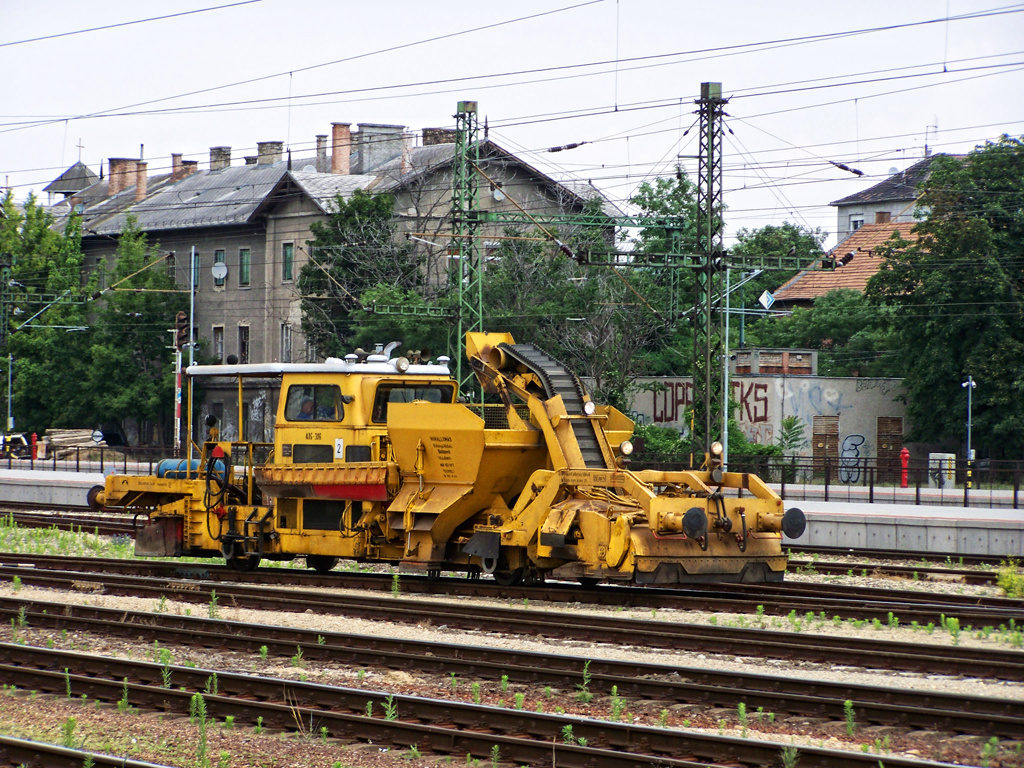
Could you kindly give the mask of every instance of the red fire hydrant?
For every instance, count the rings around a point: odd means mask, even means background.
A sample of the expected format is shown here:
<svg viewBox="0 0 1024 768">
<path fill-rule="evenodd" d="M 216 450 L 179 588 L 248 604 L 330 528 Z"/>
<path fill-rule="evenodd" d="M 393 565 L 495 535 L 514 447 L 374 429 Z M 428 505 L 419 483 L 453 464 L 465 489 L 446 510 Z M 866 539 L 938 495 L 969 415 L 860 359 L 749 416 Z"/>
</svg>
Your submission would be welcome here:
<svg viewBox="0 0 1024 768">
<path fill-rule="evenodd" d="M 905 446 L 900 450 L 901 472 L 901 488 L 908 488 L 908 466 L 910 454 L 909 450 Z"/>
</svg>

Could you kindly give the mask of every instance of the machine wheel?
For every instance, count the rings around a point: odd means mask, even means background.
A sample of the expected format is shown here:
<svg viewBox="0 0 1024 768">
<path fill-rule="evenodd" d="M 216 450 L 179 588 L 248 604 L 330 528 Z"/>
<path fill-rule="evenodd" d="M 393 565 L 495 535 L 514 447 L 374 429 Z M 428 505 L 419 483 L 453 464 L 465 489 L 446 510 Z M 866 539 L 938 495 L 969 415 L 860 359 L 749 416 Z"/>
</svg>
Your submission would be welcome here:
<svg viewBox="0 0 1024 768">
<path fill-rule="evenodd" d="M 337 557 L 322 555 L 306 555 L 306 561 L 307 567 L 312 569 L 317 573 L 322 575 L 327 573 L 337 565 L 338 561 Z"/>
<path fill-rule="evenodd" d="M 255 555 L 250 555 L 246 556 L 233 556 L 226 559 L 227 566 L 233 570 L 241 572 L 248 572 L 255 571 L 258 567 L 260 563 L 260 558 Z"/>
<path fill-rule="evenodd" d="M 426 572 L 426 576 L 427 580 L 431 582 L 440 580 L 441 576 L 441 569 L 428 569 Z"/>
<path fill-rule="evenodd" d="M 520 584 L 524 581 L 525 571 L 523 567 L 510 570 L 495 570 L 493 574 L 494 581 L 502 586 L 511 586 Z"/>
<path fill-rule="evenodd" d="M 96 485 L 91 487 L 87 493 L 87 505 L 95 512 L 102 512 L 104 508 L 103 503 L 99 500 L 101 495 L 105 492 L 105 485 Z"/>
<path fill-rule="evenodd" d="M 260 557 L 255 554 L 249 554 L 245 553 L 240 541 L 236 539 L 225 539 L 222 543 L 222 553 L 225 558 L 226 564 L 230 569 L 241 572 L 250 572 L 256 570 L 260 563 Z"/>
</svg>

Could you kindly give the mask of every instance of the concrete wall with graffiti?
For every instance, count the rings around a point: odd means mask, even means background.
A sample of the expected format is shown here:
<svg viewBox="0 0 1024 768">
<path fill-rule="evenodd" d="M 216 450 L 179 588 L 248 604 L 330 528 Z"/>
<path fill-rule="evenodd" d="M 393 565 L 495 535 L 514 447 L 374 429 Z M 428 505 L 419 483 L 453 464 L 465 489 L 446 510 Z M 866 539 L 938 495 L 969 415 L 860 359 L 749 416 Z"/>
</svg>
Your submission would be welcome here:
<svg viewBox="0 0 1024 768">
<path fill-rule="evenodd" d="M 797 455 L 812 456 L 811 440 L 816 416 L 839 417 L 840 454 L 856 452 L 859 457 L 877 457 L 879 452 L 877 426 L 879 417 L 903 419 L 904 435 L 907 429 L 901 379 L 835 378 L 804 376 L 740 376 L 730 378 L 731 397 L 738 407 L 734 415 L 747 438 L 753 442 L 764 444 L 776 442 L 784 417 L 797 416 L 804 425 L 804 435 L 808 443 Z M 693 385 L 689 378 L 643 378 L 636 381 L 640 388 L 633 396 L 631 416 L 639 422 L 671 427 L 687 433 L 686 410 L 692 401 Z"/>
</svg>

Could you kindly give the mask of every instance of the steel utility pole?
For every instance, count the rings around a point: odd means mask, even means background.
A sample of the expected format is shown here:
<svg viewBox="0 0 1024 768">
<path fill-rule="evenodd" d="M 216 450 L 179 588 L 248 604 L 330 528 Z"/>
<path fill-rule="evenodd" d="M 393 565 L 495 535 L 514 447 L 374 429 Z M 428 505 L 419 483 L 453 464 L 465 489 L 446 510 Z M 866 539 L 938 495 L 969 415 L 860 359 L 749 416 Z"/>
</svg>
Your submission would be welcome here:
<svg viewBox="0 0 1024 768">
<path fill-rule="evenodd" d="M 449 254 L 458 258 L 458 271 L 450 274 L 456 279 L 459 302 L 457 337 L 453 346 L 456 350 L 456 375 L 461 391 L 473 378 L 473 374 L 467 371 L 464 381 L 462 346 L 466 333 L 483 331 L 483 300 L 482 296 L 483 276 L 482 251 L 477 232 L 479 223 L 477 170 L 480 160 L 478 106 L 476 101 L 460 101 L 457 108 L 455 153 L 453 165 L 452 232 Z"/>
<path fill-rule="evenodd" d="M 723 385 L 718 366 L 722 353 L 721 313 L 715 302 L 716 286 L 720 284 L 719 274 L 725 267 L 725 255 L 723 246 L 722 163 L 722 117 L 727 99 L 722 98 L 722 83 L 705 82 L 701 84 L 701 96 L 697 103 L 699 110 L 700 149 L 698 162 L 697 221 L 698 251 L 702 257 L 702 266 L 696 270 L 694 306 L 695 310 L 693 340 L 695 432 L 701 432 L 691 436 L 697 456 L 711 446 L 713 432 L 721 422 L 721 392 Z"/>
</svg>

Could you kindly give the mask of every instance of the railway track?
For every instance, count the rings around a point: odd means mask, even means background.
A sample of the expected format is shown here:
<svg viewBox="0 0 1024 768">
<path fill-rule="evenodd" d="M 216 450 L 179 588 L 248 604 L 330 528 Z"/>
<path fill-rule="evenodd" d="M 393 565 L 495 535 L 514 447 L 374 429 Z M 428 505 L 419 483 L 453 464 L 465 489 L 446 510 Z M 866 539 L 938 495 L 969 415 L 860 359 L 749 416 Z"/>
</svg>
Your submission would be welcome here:
<svg viewBox="0 0 1024 768">
<path fill-rule="evenodd" d="M 237 724 L 256 725 L 260 717 L 265 727 L 296 731 L 296 723 L 318 723 L 326 736 L 425 749 L 436 753 L 492 757 L 496 748 L 503 761 L 540 766 L 550 761 L 566 768 L 586 767 L 645 768 L 653 765 L 683 768 L 712 765 L 776 765 L 786 744 L 689 731 L 526 711 L 440 699 L 390 694 L 261 676 L 159 664 L 0 643 L 0 678 L 50 693 L 80 695 L 165 712 L 187 713 L 194 695 L 202 692 L 208 716 L 217 719 L 232 717 Z M 800 765 L 848 768 L 877 767 L 878 757 L 857 752 L 801 747 Z M 942 764 L 887 756 L 885 764 L 908 768 Z"/>
<path fill-rule="evenodd" d="M 382 599 L 376 595 L 334 594 L 293 589 L 279 589 L 251 583 L 155 578 L 75 571 L 64 572 L 0 565 L 0 579 L 12 579 L 17 575 L 23 583 L 58 590 L 90 590 L 155 599 L 170 597 L 190 603 L 208 604 L 214 591 L 221 605 L 270 610 L 352 616 L 364 619 L 573 640 L 648 648 L 711 652 L 763 657 L 933 673 L 941 669 L 945 674 L 975 676 L 1014 681 L 1024 681 L 1024 652 L 911 643 L 704 625 L 567 613 L 552 613 L 478 604 L 462 605 L 440 600 Z"/>
<path fill-rule="evenodd" d="M 98 768 L 174 768 L 169 766 L 80 750 L 71 749 L 55 745 L 0 735 L 0 761 L 3 765 L 20 766 L 31 766 L 35 768 L 84 768 L 89 765 Z"/>
<path fill-rule="evenodd" d="M 884 577 L 894 576 L 911 580 L 926 580 L 954 581 L 981 586 L 996 584 L 998 573 L 955 566 L 972 565 L 999 566 L 1007 559 L 988 556 L 944 556 L 923 552 L 899 552 L 883 550 L 802 547 L 798 549 L 790 548 L 789 572 Z M 0 513 L 7 513 L 13 522 L 26 527 L 55 527 L 61 530 L 76 530 L 103 535 L 125 535 L 135 537 L 134 522 L 125 516 L 87 514 L 88 507 L 69 510 L 41 511 L 37 504 L 25 510 L 6 502 Z M 804 558 L 808 554 L 869 558 L 858 562 L 834 562 Z M 885 560 L 920 561 L 922 565 L 907 565 L 883 561 Z M 922 563 L 945 563 L 947 567 L 932 567 Z"/>
<path fill-rule="evenodd" d="M 667 609 L 769 614 L 805 617 L 809 613 L 849 619 L 910 622 L 941 624 L 943 616 L 956 618 L 961 624 L 982 627 L 1024 623 L 1024 601 L 1007 599 L 837 585 L 796 582 L 776 584 L 726 584 L 681 588 L 625 587 L 608 584 L 593 588 L 570 583 L 548 582 L 531 586 L 504 587 L 492 581 L 449 578 L 434 580 L 413 576 L 401 576 L 402 590 L 408 593 L 462 595 L 491 598 Z M 72 569 L 131 575 L 158 575 L 174 578 L 196 578 L 226 582 L 266 583 L 391 591 L 394 582 L 391 574 L 336 571 L 323 575 L 292 569 L 266 568 L 244 575 L 213 561 L 194 563 L 86 558 L 0 553 L 0 563 L 25 564 L 44 569 Z"/>
<path fill-rule="evenodd" d="M 571 691 L 587 686 L 606 693 L 615 686 L 623 697 L 735 709 L 741 702 L 751 710 L 844 720 L 844 701 L 854 701 L 857 723 L 1013 737 L 1024 731 L 1024 701 L 893 689 L 886 687 L 802 680 L 784 676 L 719 671 L 709 667 L 685 667 L 594 658 L 585 662 L 579 657 L 495 649 L 461 644 L 394 639 L 345 633 L 325 633 L 308 630 L 64 604 L 55 612 L 53 603 L 0 598 L 0 614 L 6 622 L 13 618 L 30 627 L 85 632 L 195 647 L 255 652 L 264 645 L 273 656 L 289 657 L 300 647 L 304 658 L 358 666 L 377 666 L 446 676 L 452 674 L 496 681 L 505 676 L 514 683 L 552 685 Z"/>
</svg>

